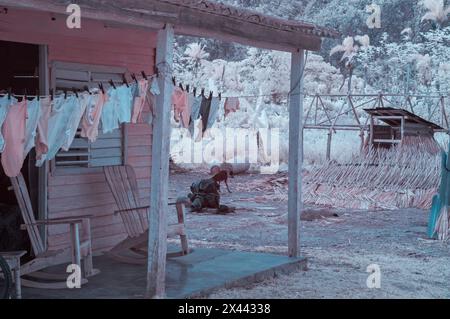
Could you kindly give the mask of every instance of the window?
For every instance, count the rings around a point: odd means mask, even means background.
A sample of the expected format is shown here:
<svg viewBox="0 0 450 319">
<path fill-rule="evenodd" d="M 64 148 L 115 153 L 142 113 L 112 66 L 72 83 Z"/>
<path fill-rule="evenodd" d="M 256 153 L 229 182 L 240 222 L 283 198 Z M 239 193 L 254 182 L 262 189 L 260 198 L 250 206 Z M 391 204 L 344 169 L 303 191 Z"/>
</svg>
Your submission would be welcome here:
<svg viewBox="0 0 450 319">
<path fill-rule="evenodd" d="M 98 139 L 93 143 L 80 136 L 80 131 L 78 131 L 70 148 L 67 152 L 61 150 L 56 156 L 54 162 L 54 167 L 69 168 L 79 167 L 92 168 L 114 165 L 122 165 L 124 161 L 125 140 L 123 127 L 111 133 L 107 134 L 103 134 L 100 127 Z M 55 62 L 52 65 L 52 88 L 58 93 L 64 90 L 72 90 L 73 88 L 82 90 L 86 85 L 90 88 L 98 87 L 98 83 L 102 82 L 105 88 L 109 88 L 107 82 L 111 79 L 116 82 L 121 82 L 126 70 L 122 68 L 94 65 L 79 64 L 75 63 Z"/>
<path fill-rule="evenodd" d="M 100 130 L 98 139 L 94 143 L 90 143 L 86 138 L 82 138 L 78 132 L 70 148 L 67 152 L 61 151 L 56 155 L 55 162 L 55 167 L 98 167 L 114 165 L 122 165 L 124 156 L 123 151 L 123 130 L 120 129 L 108 134 L 103 134 Z"/>
</svg>

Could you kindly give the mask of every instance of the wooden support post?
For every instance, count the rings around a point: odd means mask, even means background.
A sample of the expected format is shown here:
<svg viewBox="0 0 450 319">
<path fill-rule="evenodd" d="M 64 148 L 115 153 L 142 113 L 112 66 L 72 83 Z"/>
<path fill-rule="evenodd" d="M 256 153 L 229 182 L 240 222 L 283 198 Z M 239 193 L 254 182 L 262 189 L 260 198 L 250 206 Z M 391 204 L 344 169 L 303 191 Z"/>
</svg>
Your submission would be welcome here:
<svg viewBox="0 0 450 319">
<path fill-rule="evenodd" d="M 330 130 L 328 134 L 327 142 L 326 159 L 329 162 L 331 159 L 331 150 L 332 136 L 333 132 L 330 128 Z"/>
<path fill-rule="evenodd" d="M 159 80 L 160 94 L 156 99 L 156 107 L 153 125 L 152 160 L 151 175 L 151 186 L 149 222 L 148 262 L 146 296 L 148 298 L 165 298 L 166 255 L 167 251 L 167 226 L 168 196 L 169 170 L 170 132 L 171 97 L 173 89 L 173 85 L 171 81 L 173 62 L 174 31 L 172 25 L 166 25 L 164 29 L 158 32 L 157 43 L 156 64 L 160 73 Z"/>
<path fill-rule="evenodd" d="M 375 123 L 374 118 L 371 114 L 370 117 L 370 134 L 369 138 L 370 138 L 369 146 L 371 149 L 374 145 L 374 127 Z"/>
<path fill-rule="evenodd" d="M 45 161 L 44 165 L 38 169 L 38 219 L 44 220 L 48 218 L 48 178 L 49 166 L 48 161 Z M 48 60 L 48 45 L 39 45 L 39 88 L 40 94 L 45 95 L 49 95 L 50 80 Z M 47 232 L 48 226 L 44 224 L 40 229 L 45 248 L 47 248 Z"/>
<path fill-rule="evenodd" d="M 448 131 L 450 129 L 448 120 L 447 115 L 445 109 L 445 97 L 443 96 L 442 95 L 440 101 L 441 107 L 441 111 L 443 120 L 442 123 L 443 128 L 445 123 L 445 127 Z"/>
<path fill-rule="evenodd" d="M 365 132 L 363 128 L 360 131 L 360 135 L 359 135 L 361 140 L 360 151 L 360 152 L 361 157 L 364 153 L 365 143 Z"/>
<path fill-rule="evenodd" d="M 302 209 L 302 177 L 303 155 L 303 98 L 303 74 L 305 61 L 304 50 L 300 50 L 292 54 L 291 63 L 291 93 L 289 105 L 289 188 L 288 211 L 288 252 L 290 257 L 300 257 L 300 216 Z"/>
</svg>

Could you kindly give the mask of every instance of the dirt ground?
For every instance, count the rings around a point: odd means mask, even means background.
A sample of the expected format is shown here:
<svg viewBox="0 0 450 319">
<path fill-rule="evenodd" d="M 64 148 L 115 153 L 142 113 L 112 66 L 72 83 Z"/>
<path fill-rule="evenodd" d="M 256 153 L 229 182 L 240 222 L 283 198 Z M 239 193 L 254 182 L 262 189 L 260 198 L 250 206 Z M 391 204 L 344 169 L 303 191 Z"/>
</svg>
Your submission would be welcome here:
<svg viewBox="0 0 450 319">
<path fill-rule="evenodd" d="M 400 298 L 450 298 L 450 248 L 440 243 L 426 238 L 428 212 L 414 209 L 391 211 L 358 211 L 338 210 L 330 208 L 306 207 L 307 212 L 304 216 L 301 226 L 302 251 L 304 256 L 308 258 L 308 271 L 294 273 L 288 276 L 283 276 L 242 289 L 223 290 L 213 294 L 211 298 Z M 190 242 L 193 247 L 210 247 L 284 254 L 287 250 L 287 194 L 282 190 L 271 191 L 266 181 L 274 176 L 260 175 L 242 175 L 230 180 L 231 195 L 222 190 L 222 203 L 236 207 L 236 213 L 224 216 L 210 213 L 200 214 L 188 213 L 186 222 L 189 233 Z M 194 173 L 188 172 L 172 172 L 170 189 L 172 198 L 188 194 L 191 183 L 200 178 L 208 178 L 207 171 Z M 366 283 L 368 276 L 367 267 L 373 264 L 379 265 L 381 272 L 381 289 L 369 289 Z"/>
</svg>

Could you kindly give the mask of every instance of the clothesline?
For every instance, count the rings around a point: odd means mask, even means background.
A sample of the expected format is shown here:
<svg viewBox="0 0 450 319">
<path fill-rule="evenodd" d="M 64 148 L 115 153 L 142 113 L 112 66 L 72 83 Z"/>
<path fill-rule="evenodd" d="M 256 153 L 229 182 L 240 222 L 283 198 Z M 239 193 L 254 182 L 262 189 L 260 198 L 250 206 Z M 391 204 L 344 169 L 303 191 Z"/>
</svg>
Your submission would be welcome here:
<svg viewBox="0 0 450 319">
<path fill-rule="evenodd" d="M 160 94 L 158 84 L 154 77 L 147 77 L 129 85 L 125 84 L 116 87 L 112 86 L 105 93 L 101 87 L 93 94 L 89 94 L 86 90 L 75 94 L 59 94 L 49 99 L 47 95 L 31 95 L 23 94 L 21 102 L 16 98 L 21 96 L 9 93 L 0 94 L 0 145 L 1 161 L 5 174 L 10 177 L 14 177 L 19 174 L 25 159 L 30 150 L 35 146 L 36 152 L 36 166 L 41 167 L 45 161 L 54 159 L 60 150 L 68 151 L 77 133 L 81 128 L 81 136 L 95 143 L 101 129 L 106 134 L 120 128 L 120 124 L 144 122 L 142 115 L 146 101 Z M 153 98 L 150 102 L 150 113 L 152 113 Z M 27 100 L 33 96 L 34 100 Z"/>
<path fill-rule="evenodd" d="M 220 96 L 224 99 L 229 98 L 253 98 L 266 97 L 270 97 L 274 95 L 293 96 L 305 95 L 308 96 L 314 96 L 306 93 L 298 93 L 290 94 L 287 92 L 274 92 L 276 93 L 269 94 L 247 95 L 224 95 Z M 22 98 L 26 96 L 25 95 L 11 94 L 11 96 L 16 97 Z M 27 98 L 34 98 L 39 97 L 36 95 L 26 95 Z M 45 98 L 50 97 L 50 95 L 39 95 L 40 98 Z M 7 93 L 0 93 L 0 97 L 1 96 L 9 95 Z M 63 93 L 58 93 L 60 94 L 56 94 L 53 96 L 60 96 L 65 94 Z M 68 94 L 68 96 L 75 96 L 75 94 Z M 97 93 L 95 92 L 90 92 L 93 93 Z M 188 92 L 191 93 L 193 92 Z"/>
</svg>

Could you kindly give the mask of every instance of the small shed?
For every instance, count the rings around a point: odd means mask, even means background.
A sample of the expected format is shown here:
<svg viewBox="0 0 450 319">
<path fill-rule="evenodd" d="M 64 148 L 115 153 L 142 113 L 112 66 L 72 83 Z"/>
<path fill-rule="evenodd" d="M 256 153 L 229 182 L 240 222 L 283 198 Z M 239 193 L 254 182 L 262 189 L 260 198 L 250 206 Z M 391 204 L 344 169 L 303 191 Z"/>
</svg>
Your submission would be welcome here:
<svg viewBox="0 0 450 319">
<path fill-rule="evenodd" d="M 40 169 L 35 168 L 31 161 L 25 164 L 28 186 L 38 218 L 75 217 L 86 214 L 92 215 L 92 231 L 93 249 L 97 254 L 107 251 L 126 236 L 120 220 L 113 213 L 116 208 L 115 201 L 106 183 L 101 167 L 111 165 L 131 165 L 135 170 L 143 203 L 150 206 L 149 220 L 150 228 L 147 285 L 147 297 L 164 296 L 165 280 L 168 196 L 170 122 L 172 86 L 170 80 L 172 75 L 174 35 L 184 35 L 212 38 L 267 49 L 279 50 L 291 53 L 290 145 L 289 172 L 289 204 L 288 255 L 297 258 L 300 254 L 300 212 L 302 208 L 301 187 L 302 154 L 303 92 L 303 73 L 305 61 L 305 50 L 317 51 L 321 49 L 322 38 L 334 38 L 340 35 L 336 31 L 309 23 L 275 18 L 255 12 L 204 0 L 87 0 L 73 1 L 81 7 L 81 28 L 70 29 L 66 24 L 69 14 L 66 8 L 72 1 L 50 0 L 0 0 L 0 55 L 4 66 L 0 84 L 13 87 L 13 93 L 38 90 L 47 96 L 51 90 L 94 87 L 111 79 L 119 81 L 125 76 L 143 71 L 150 75 L 157 70 L 163 75 L 158 79 L 161 93 L 156 100 L 156 116 L 153 123 L 127 124 L 112 134 L 101 136 L 98 142 L 91 144 L 78 137 L 68 153 L 59 153 L 55 159 Z M 46 244 L 54 249 L 64 248 L 68 243 L 68 233 L 61 228 L 44 229 Z"/>
<path fill-rule="evenodd" d="M 406 143 L 417 141 L 427 141 L 435 143 L 434 136 L 435 132 L 447 132 L 444 128 L 406 110 L 394 108 L 377 108 L 373 109 L 364 109 L 370 115 L 370 122 L 369 145 L 378 148 L 390 148 L 395 145 L 403 145 Z"/>
</svg>

